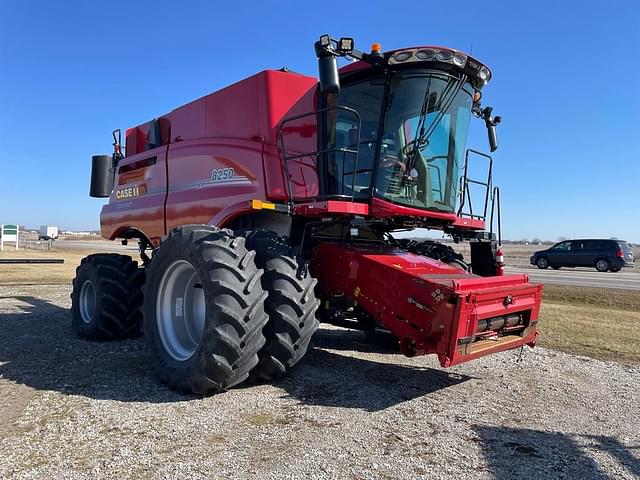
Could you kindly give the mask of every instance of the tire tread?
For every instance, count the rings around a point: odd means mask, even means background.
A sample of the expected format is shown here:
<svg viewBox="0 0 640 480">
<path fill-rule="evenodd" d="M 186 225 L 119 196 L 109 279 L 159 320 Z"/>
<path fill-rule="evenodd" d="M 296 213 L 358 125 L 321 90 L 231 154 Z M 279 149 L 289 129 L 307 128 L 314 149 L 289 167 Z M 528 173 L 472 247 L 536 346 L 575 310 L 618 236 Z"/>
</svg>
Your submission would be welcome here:
<svg viewBox="0 0 640 480">
<path fill-rule="evenodd" d="M 263 330 L 267 341 L 258 354 L 260 363 L 251 371 L 251 379 L 255 381 L 276 379 L 282 377 L 302 359 L 319 324 L 316 315 L 320 303 L 315 294 L 316 281 L 309 273 L 302 261 L 296 255 L 286 239 L 273 232 L 264 230 L 243 231 L 248 249 L 256 250 L 256 264 L 265 271 L 262 277 L 262 287 L 268 293 L 265 308 L 269 316 L 269 321 Z"/>
<path fill-rule="evenodd" d="M 261 331 L 269 319 L 263 308 L 266 294 L 260 287 L 261 270 L 256 266 L 250 251 L 245 246 L 244 238 L 235 237 L 231 231 L 208 226 L 183 226 L 172 230 L 156 252 L 149 266 L 145 306 L 145 332 L 148 356 L 160 380 L 176 390 L 203 395 L 223 391 L 236 385 L 247 379 L 250 371 L 258 364 L 258 352 L 266 342 Z M 207 318 L 200 347 L 192 357 L 182 362 L 178 362 L 167 354 L 159 339 L 155 317 L 155 300 L 160 282 L 166 267 L 176 259 L 187 257 L 200 274 L 200 279 L 205 290 Z"/>
<path fill-rule="evenodd" d="M 129 256 L 109 253 L 91 254 L 84 258 L 76 270 L 76 275 L 72 284 L 72 326 L 77 335 L 83 338 L 94 340 L 112 340 L 132 337 L 140 333 L 142 318 L 143 287 L 145 280 L 145 271 Z M 79 290 L 82 286 L 77 279 L 88 275 L 94 277 L 97 300 L 96 309 L 97 315 L 97 321 L 87 324 L 82 321 L 79 309 Z"/>
</svg>

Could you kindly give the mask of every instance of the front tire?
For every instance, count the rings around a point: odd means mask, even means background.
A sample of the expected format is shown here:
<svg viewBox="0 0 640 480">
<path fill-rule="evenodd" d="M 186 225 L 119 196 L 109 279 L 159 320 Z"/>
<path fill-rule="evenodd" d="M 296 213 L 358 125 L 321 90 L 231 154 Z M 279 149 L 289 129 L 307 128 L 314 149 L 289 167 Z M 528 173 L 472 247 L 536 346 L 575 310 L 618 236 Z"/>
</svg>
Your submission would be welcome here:
<svg viewBox="0 0 640 480">
<path fill-rule="evenodd" d="M 235 238 L 230 231 L 207 226 L 186 226 L 172 230 L 155 253 L 148 267 L 144 306 L 144 327 L 148 355 L 160 380 L 176 390 L 201 394 L 223 391 L 244 381 L 258 362 L 257 353 L 265 342 L 262 330 L 268 319 L 264 309 L 266 294 L 261 285 L 262 270 L 257 268 L 254 261 L 255 253 L 245 248 L 245 238 Z"/>
<path fill-rule="evenodd" d="M 139 334 L 142 320 L 142 290 L 145 280 L 145 272 L 131 257 L 117 254 L 95 254 L 84 257 L 76 270 L 71 297 L 72 328 L 78 337 L 93 340 L 109 340 L 133 337 Z"/>
<path fill-rule="evenodd" d="M 545 257 L 540 257 L 536 260 L 536 264 L 539 269 L 545 269 L 549 267 L 549 263 L 547 258 Z"/>
<path fill-rule="evenodd" d="M 266 338 L 266 343 L 259 353 L 259 363 L 251 373 L 252 380 L 270 380 L 281 378 L 303 358 L 306 353 L 312 337 L 319 325 L 316 315 L 320 303 L 315 294 L 316 280 L 310 275 L 306 266 L 294 252 L 287 240 L 270 231 L 257 230 L 244 232 L 248 248 L 256 251 L 256 264 L 264 270 L 262 285 L 268 296 L 265 307 L 270 318 L 263 332 Z"/>
</svg>

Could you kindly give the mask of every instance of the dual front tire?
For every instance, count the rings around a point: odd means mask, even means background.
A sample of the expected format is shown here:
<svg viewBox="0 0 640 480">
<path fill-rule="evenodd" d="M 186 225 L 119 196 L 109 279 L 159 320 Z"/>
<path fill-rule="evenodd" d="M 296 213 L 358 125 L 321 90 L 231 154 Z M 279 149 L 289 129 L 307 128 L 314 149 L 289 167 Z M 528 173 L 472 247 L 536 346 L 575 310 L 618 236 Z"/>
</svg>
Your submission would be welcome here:
<svg viewBox="0 0 640 480">
<path fill-rule="evenodd" d="M 128 257 L 117 255 L 100 255 L 87 257 L 78 269 L 72 296 L 73 327 L 81 337 L 97 339 L 124 338 L 144 325 L 145 341 L 150 362 L 160 380 L 178 391 L 206 394 L 226 390 L 246 380 L 272 380 L 284 375 L 301 360 L 318 325 L 316 313 L 319 303 L 314 294 L 316 282 L 286 240 L 271 232 L 255 231 L 236 236 L 230 231 L 207 226 L 187 226 L 172 230 L 155 253 L 145 272 Z"/>
<path fill-rule="evenodd" d="M 316 280 L 310 275 L 306 264 L 296 254 L 286 239 L 270 231 L 259 230 L 244 232 L 247 246 L 256 252 L 256 264 L 265 271 L 262 280 L 263 289 L 268 293 L 265 308 L 270 318 L 264 330 L 266 343 L 259 353 L 259 363 L 251 373 L 252 380 L 272 380 L 282 377 L 301 360 L 307 351 L 312 337 L 318 327 L 317 312 L 320 303 L 315 294 Z"/>
<path fill-rule="evenodd" d="M 155 254 L 148 268 L 144 305 L 144 331 L 149 359 L 161 381 L 180 391 L 204 394 L 225 390 L 247 379 L 251 370 L 258 364 L 258 352 L 266 342 L 262 331 L 268 320 L 264 305 L 267 295 L 261 286 L 262 271 L 254 264 L 255 252 L 247 249 L 244 238 L 236 237 L 229 231 L 202 226 L 173 229 Z"/>
</svg>

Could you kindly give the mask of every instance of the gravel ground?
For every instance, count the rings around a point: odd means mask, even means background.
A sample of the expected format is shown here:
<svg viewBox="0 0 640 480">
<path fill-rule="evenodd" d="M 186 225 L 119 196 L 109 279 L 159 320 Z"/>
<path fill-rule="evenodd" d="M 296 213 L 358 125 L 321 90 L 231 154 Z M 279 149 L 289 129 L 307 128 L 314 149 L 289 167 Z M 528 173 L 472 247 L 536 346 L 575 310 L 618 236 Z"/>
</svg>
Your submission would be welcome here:
<svg viewBox="0 0 640 480">
<path fill-rule="evenodd" d="M 144 366 L 142 340 L 93 344 L 73 338 L 69 326 L 69 286 L 0 287 L 0 478 L 339 478 L 358 479 L 413 478 L 568 478 L 640 478 L 640 401 L 637 395 L 640 367 L 603 362 L 542 349 L 507 352 L 444 371 L 431 356 L 408 359 L 367 343 L 362 333 L 324 327 L 317 333 L 314 349 L 288 378 L 270 385 L 248 386 L 206 398 L 179 395 L 156 383 Z"/>
</svg>

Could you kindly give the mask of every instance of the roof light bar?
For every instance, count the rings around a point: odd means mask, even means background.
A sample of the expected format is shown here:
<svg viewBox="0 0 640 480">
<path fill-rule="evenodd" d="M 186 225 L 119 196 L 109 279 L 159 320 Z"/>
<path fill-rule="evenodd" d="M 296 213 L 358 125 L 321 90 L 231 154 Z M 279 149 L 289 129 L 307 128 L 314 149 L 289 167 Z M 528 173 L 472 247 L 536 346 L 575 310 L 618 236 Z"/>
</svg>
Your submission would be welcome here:
<svg viewBox="0 0 640 480">
<path fill-rule="evenodd" d="M 448 49 L 427 47 L 425 48 L 409 49 L 397 51 L 389 56 L 388 61 L 388 65 L 395 65 L 416 62 L 432 61 L 437 62 L 448 63 L 463 69 L 468 69 L 474 72 L 475 76 L 485 84 L 491 79 L 491 73 L 488 68 L 463 53 Z"/>
<path fill-rule="evenodd" d="M 461 67 L 464 67 L 467 61 L 467 56 L 464 54 L 445 49 L 425 48 L 421 49 L 413 49 L 397 51 L 391 55 L 388 62 L 390 65 L 407 62 L 418 61 L 437 61 L 451 63 Z"/>
</svg>

